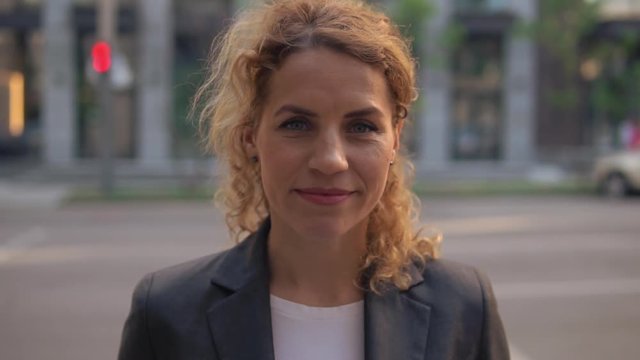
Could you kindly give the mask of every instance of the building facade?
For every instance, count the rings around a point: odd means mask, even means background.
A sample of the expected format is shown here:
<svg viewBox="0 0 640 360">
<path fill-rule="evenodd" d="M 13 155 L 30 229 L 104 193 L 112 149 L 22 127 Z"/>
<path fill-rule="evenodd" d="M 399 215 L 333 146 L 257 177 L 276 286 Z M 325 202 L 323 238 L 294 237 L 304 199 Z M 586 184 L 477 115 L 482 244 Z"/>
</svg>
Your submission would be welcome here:
<svg viewBox="0 0 640 360">
<path fill-rule="evenodd" d="M 514 21 L 534 21 L 537 16 L 536 0 L 486 1 L 457 1 L 435 0 L 436 11 L 427 28 L 426 63 L 422 81 L 425 99 L 424 110 L 419 120 L 420 134 L 419 149 L 417 153 L 417 167 L 419 173 L 439 172 L 459 169 L 477 173 L 481 169 L 487 172 L 522 172 L 531 167 L 535 160 L 534 144 L 536 84 L 536 59 L 535 46 L 532 39 L 514 36 L 509 30 Z M 462 43 L 452 49 L 442 45 L 442 40 L 453 25 L 462 27 L 466 34 Z M 438 60 L 434 66 L 429 63 L 434 60 Z"/>
<path fill-rule="evenodd" d="M 543 148 L 553 142 L 556 126 L 565 126 L 568 133 L 583 123 L 579 117 L 559 125 L 554 121 L 557 116 L 541 98 L 541 92 L 552 83 L 545 79 L 544 59 L 532 37 L 520 36 L 512 30 L 515 24 L 535 22 L 539 17 L 539 0 L 430 0 L 436 9 L 423 30 L 426 35 L 421 61 L 421 98 L 409 140 L 419 175 L 455 174 L 485 177 L 498 174 L 524 174 L 540 161 Z M 78 168 L 94 162 L 99 156 L 102 137 L 99 124 L 97 93 L 88 64 L 90 48 L 96 38 L 96 0 L 1 0 L 0 9 L 0 109 L 8 109 L 0 117 L 0 154 L 24 151 L 51 168 Z M 114 149 L 120 165 L 132 169 L 170 173 L 181 159 L 202 157 L 193 127 L 186 119 L 189 98 L 202 75 L 202 69 L 211 39 L 224 26 L 224 22 L 244 1 L 174 0 L 119 0 L 117 50 L 120 65 L 134 79 L 114 92 L 113 109 L 116 134 Z M 613 17 L 637 11 L 637 1 L 609 0 L 606 9 Z M 466 34 L 454 47 L 444 42 L 454 29 Z M 589 145 L 589 140 L 574 141 L 561 136 L 557 142 L 569 146 Z"/>
<path fill-rule="evenodd" d="M 0 115 L 0 162 L 18 156 L 31 158 L 52 169 L 93 169 L 100 155 L 103 138 L 95 73 L 91 69 L 90 51 L 97 38 L 97 0 L 1 0 L 0 8 L 0 108 L 8 111 Z M 113 65 L 110 79 L 114 86 L 111 111 L 115 134 L 112 147 L 119 166 L 135 171 L 175 172 L 175 162 L 181 158 L 201 157 L 193 125 L 185 121 L 189 98 L 198 82 L 210 42 L 231 12 L 231 1 L 185 0 L 117 0 L 118 11 L 116 25 L 117 38 L 113 45 Z M 18 115 L 16 109 L 24 110 Z M 18 92 L 22 99 L 16 99 Z"/>
</svg>

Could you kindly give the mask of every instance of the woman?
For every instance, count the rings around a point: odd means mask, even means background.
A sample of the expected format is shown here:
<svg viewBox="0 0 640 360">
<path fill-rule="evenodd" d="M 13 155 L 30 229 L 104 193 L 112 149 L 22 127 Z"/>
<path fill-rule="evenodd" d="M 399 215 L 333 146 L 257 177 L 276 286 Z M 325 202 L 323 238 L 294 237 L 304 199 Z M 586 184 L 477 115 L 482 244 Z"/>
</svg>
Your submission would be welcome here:
<svg viewBox="0 0 640 360">
<path fill-rule="evenodd" d="M 410 106 L 416 97 L 414 67 L 407 43 L 386 16 L 357 1 L 321 0 L 281 0 L 244 12 L 219 41 L 210 65 L 211 75 L 196 97 L 204 103 L 201 118 L 208 131 L 208 141 L 220 161 L 228 165 L 228 179 L 217 195 L 226 208 L 227 224 L 236 238 L 250 234 L 232 249 L 147 275 L 135 289 L 131 312 L 125 324 L 119 359 L 132 359 L 509 359 L 505 337 L 488 280 L 475 269 L 436 259 L 439 238 L 427 239 L 411 229 L 416 206 L 404 176 L 411 163 L 401 154 L 400 137 Z"/>
</svg>

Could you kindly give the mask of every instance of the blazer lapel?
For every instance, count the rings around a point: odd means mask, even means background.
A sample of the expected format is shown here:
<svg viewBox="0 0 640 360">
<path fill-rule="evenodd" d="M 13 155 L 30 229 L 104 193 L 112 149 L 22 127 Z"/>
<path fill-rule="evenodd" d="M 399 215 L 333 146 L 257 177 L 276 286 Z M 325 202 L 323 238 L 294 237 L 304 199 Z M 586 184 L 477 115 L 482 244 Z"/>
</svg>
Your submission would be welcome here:
<svg viewBox="0 0 640 360">
<path fill-rule="evenodd" d="M 270 303 L 269 298 L 269 288 L 266 245 L 269 228 L 268 219 L 256 233 L 245 240 L 235 248 L 227 253 L 213 277 L 212 283 L 229 291 L 230 295 L 214 304 L 207 313 L 208 321 L 214 344 L 220 359 L 235 359 L 252 360 L 259 359 L 274 360 L 274 355 L 272 337 Z"/>
<path fill-rule="evenodd" d="M 394 359 L 413 360 L 423 360 L 426 352 L 431 306 L 421 301 L 411 291 L 411 289 L 404 291 L 391 288 L 378 295 L 369 292 L 365 297 L 365 360 L 390 360 Z M 413 267 L 411 271 L 413 282 L 412 287 L 420 284 L 423 280 L 420 272 Z"/>
<path fill-rule="evenodd" d="M 214 303 L 208 311 L 207 316 L 212 337 L 219 359 L 253 360 L 257 359 L 274 360 L 269 293 L 269 276 L 267 254 L 267 240 L 270 224 L 268 218 L 256 233 L 225 254 L 214 274 L 211 283 L 230 292 L 227 297 Z M 365 296 L 365 360 L 423 360 L 426 350 L 431 306 L 411 289 L 423 282 L 422 274 L 415 267 L 411 267 L 412 285 L 407 291 L 400 291 L 391 287 L 379 295 L 368 292 Z"/>
</svg>

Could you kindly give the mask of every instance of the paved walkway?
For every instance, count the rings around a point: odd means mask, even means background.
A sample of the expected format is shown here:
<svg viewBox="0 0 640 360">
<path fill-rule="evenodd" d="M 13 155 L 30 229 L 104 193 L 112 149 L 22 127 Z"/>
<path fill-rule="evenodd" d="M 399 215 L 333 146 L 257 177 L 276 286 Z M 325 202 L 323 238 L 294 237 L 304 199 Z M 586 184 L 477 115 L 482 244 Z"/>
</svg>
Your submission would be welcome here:
<svg viewBox="0 0 640 360">
<path fill-rule="evenodd" d="M 477 266 L 491 277 L 511 345 L 513 360 L 573 360 L 636 359 L 640 333 L 640 259 L 639 224 L 640 202 L 637 198 L 615 201 L 591 197 L 512 197 L 427 198 L 423 200 L 422 221 L 427 226 L 440 228 L 444 232 L 443 257 Z M 145 273 L 231 246 L 222 215 L 207 203 L 169 202 L 69 203 L 55 209 L 0 209 L 0 360 L 49 359 L 54 360 L 115 359 L 123 323 L 130 305 L 131 292 L 135 284 Z"/>
<path fill-rule="evenodd" d="M 28 183 L 13 181 L 0 180 L 0 209 L 45 208 L 55 208 L 60 205 L 62 201 L 68 194 L 71 188 L 69 185 L 51 185 Z"/>
</svg>

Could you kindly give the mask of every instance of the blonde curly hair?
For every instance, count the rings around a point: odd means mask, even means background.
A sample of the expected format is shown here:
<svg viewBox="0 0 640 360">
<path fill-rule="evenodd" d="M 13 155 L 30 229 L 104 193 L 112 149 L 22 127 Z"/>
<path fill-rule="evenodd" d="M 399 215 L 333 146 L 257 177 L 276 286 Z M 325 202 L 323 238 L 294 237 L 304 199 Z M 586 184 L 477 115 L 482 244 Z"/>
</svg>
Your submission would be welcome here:
<svg viewBox="0 0 640 360">
<path fill-rule="evenodd" d="M 199 121 L 209 150 L 216 154 L 220 163 L 226 165 L 225 178 L 216 194 L 216 199 L 226 210 L 226 221 L 234 240 L 239 241 L 245 234 L 254 232 L 269 214 L 260 179 L 259 163 L 252 160 L 246 153 L 242 135 L 248 127 L 255 129 L 265 101 L 267 84 L 272 73 L 290 53 L 314 47 L 326 47 L 352 56 L 380 70 L 384 75 L 390 88 L 395 107 L 394 126 L 406 118 L 411 105 L 417 97 L 415 85 L 415 63 L 410 54 L 409 43 L 387 16 L 360 1 L 336 0 L 273 0 L 246 10 L 239 14 L 228 30 L 215 40 L 208 63 L 209 75 L 194 97 L 194 108 L 199 108 Z M 409 188 L 414 166 L 400 153 L 391 169 L 383 195 L 370 215 L 367 231 L 367 252 L 361 264 L 362 286 L 378 293 L 384 284 L 392 284 L 400 289 L 408 288 L 412 279 L 407 268 L 412 264 L 424 265 L 425 261 L 438 256 L 440 236 L 424 237 L 412 227 L 417 221 L 419 201 Z"/>
</svg>

